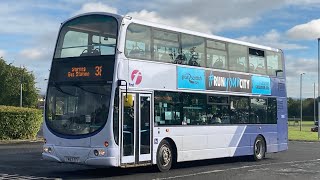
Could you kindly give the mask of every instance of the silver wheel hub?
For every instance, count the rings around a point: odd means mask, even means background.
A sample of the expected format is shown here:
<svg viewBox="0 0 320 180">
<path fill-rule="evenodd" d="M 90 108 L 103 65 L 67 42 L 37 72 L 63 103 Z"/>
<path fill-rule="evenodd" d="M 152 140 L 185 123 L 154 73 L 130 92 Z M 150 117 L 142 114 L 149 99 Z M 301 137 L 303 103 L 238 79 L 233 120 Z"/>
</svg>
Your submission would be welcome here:
<svg viewBox="0 0 320 180">
<path fill-rule="evenodd" d="M 256 156 L 258 159 L 262 159 L 263 157 L 263 152 L 264 154 L 263 150 L 264 152 L 263 143 L 261 140 L 257 140 L 255 144 L 255 152 Z"/>
<path fill-rule="evenodd" d="M 171 159 L 171 152 L 168 146 L 164 145 L 163 145 L 160 150 L 162 158 L 161 156 L 161 164 L 164 166 L 166 166 L 170 163 Z"/>
</svg>

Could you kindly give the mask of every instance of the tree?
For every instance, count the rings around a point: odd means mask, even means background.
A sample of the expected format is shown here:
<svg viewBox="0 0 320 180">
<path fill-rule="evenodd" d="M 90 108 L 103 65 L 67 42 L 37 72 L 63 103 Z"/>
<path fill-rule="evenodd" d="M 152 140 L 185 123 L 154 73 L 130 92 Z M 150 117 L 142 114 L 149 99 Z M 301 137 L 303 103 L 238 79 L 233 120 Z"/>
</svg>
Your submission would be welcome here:
<svg viewBox="0 0 320 180">
<path fill-rule="evenodd" d="M 300 101 L 289 97 L 287 102 L 288 104 L 288 117 L 300 117 Z"/>
<path fill-rule="evenodd" d="M 0 59 L 0 105 L 16 106 L 20 106 L 20 84 L 22 81 L 23 87 L 23 97 L 22 101 L 23 107 L 36 107 L 37 103 L 37 91 L 35 85 L 35 78 L 33 74 L 25 69 L 25 68 L 16 67 L 10 64 L 7 64 L 5 60 L 1 58 Z"/>
<path fill-rule="evenodd" d="M 303 119 L 306 120 L 314 120 L 314 99 L 312 98 L 305 98 L 307 99 L 303 99 Z M 292 118 L 293 117 L 300 118 L 300 99 L 294 99 L 289 97 L 287 103 L 288 101 L 288 117 Z M 317 100 L 315 106 L 316 120 L 318 119 L 318 102 Z"/>
</svg>

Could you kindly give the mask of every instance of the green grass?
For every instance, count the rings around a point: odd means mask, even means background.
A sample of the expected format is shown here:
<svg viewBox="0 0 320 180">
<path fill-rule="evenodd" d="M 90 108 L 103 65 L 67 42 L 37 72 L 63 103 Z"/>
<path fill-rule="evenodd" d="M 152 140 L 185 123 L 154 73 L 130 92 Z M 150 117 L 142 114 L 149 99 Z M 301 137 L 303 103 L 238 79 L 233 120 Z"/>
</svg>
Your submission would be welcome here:
<svg viewBox="0 0 320 180">
<path fill-rule="evenodd" d="M 312 121 L 303 121 L 301 131 L 300 130 L 300 124 L 297 124 L 297 122 L 294 126 L 294 122 L 291 121 L 289 122 L 288 131 L 289 140 L 293 140 L 310 141 L 318 141 L 318 132 L 311 132 L 311 128 L 314 127 L 314 122 Z"/>
</svg>

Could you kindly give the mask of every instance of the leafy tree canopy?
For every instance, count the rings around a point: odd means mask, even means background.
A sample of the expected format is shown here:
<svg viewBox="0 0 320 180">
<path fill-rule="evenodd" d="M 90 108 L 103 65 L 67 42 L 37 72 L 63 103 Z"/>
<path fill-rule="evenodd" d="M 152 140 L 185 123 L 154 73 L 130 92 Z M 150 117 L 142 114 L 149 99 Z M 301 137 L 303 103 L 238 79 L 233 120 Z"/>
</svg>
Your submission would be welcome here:
<svg viewBox="0 0 320 180">
<path fill-rule="evenodd" d="M 37 103 L 37 90 L 35 86 L 35 78 L 33 74 L 26 69 L 24 68 L 16 67 L 10 64 L 7 64 L 5 60 L 2 58 L 0 58 L 0 105 L 15 106 L 20 106 L 20 85 L 22 81 L 23 87 L 23 99 L 22 101 L 23 107 L 36 107 Z"/>
</svg>

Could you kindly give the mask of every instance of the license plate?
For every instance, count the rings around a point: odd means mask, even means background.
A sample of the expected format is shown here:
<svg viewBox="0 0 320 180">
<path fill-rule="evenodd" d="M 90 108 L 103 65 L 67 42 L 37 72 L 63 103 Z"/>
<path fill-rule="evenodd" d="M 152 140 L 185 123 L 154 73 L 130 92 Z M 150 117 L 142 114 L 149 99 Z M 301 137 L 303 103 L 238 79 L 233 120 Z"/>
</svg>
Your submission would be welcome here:
<svg viewBox="0 0 320 180">
<path fill-rule="evenodd" d="M 65 161 L 67 162 L 76 163 L 80 162 L 80 158 L 79 157 L 65 156 Z"/>
</svg>

